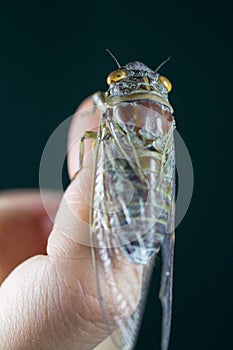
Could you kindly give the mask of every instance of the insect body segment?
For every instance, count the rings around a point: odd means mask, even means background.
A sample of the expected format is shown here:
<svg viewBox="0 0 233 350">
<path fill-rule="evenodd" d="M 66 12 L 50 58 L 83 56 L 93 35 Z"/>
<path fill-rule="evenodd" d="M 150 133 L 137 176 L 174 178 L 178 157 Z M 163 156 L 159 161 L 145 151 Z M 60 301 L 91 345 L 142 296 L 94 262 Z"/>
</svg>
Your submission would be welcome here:
<svg viewBox="0 0 233 350">
<path fill-rule="evenodd" d="M 113 339 L 116 349 L 132 350 L 136 342 L 154 260 L 160 248 L 162 252 L 163 265 L 160 295 L 163 311 L 161 350 L 167 350 L 170 336 L 172 297 L 172 277 L 174 242 L 174 233 L 175 165 L 173 132 L 176 124 L 172 115 L 173 110 L 168 99 L 168 94 L 172 86 L 168 79 L 139 62 L 132 62 L 109 74 L 107 81 L 109 87 L 106 93 L 99 93 L 94 96 L 94 100 L 97 106 L 101 106 L 102 114 L 97 135 L 87 131 L 84 137 L 96 137 L 96 146 L 94 150 L 94 167 L 90 219 L 93 259 L 96 272 L 97 289 L 102 313 L 108 332 L 112 333 L 113 317 L 118 330 Z M 114 272 L 116 261 L 135 272 L 135 284 L 139 291 L 139 297 L 135 299 L 135 293 L 129 291 L 125 293 L 126 284 L 122 286 Z M 107 297 L 108 293 L 112 294 L 113 311 L 109 309 Z M 83 156 L 83 148 L 81 148 L 80 163 Z"/>
</svg>

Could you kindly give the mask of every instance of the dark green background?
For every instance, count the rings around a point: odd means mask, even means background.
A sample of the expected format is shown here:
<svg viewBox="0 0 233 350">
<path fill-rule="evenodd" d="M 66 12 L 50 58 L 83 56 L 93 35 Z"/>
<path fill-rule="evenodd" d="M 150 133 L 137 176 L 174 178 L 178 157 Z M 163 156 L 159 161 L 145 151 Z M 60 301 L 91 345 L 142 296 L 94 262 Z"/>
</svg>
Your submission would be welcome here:
<svg viewBox="0 0 233 350">
<path fill-rule="evenodd" d="M 38 173 L 40 158 L 46 141 L 58 124 L 71 114 L 82 99 L 97 90 L 106 90 L 105 76 L 116 67 L 110 56 L 106 54 L 105 48 L 112 50 L 122 64 L 138 59 L 155 68 L 162 60 L 171 55 L 173 59 L 160 70 L 174 83 L 170 99 L 174 106 L 178 129 L 190 152 L 194 166 L 195 184 L 192 202 L 187 215 L 177 229 L 177 237 L 174 284 L 174 309 L 171 350 L 194 350 L 199 349 L 224 350 L 233 349 L 232 322 L 232 191 L 231 151 L 232 147 L 232 6 L 230 1 L 155 1 L 138 3 L 114 2 L 88 3 L 68 0 L 64 2 L 14 1 L 0 7 L 0 100 L 1 136 L 0 140 L 1 160 L 1 188 L 38 187 Z M 157 300 L 159 275 L 155 274 L 142 329 L 136 349 L 159 349 L 160 325 L 160 306 Z"/>
</svg>

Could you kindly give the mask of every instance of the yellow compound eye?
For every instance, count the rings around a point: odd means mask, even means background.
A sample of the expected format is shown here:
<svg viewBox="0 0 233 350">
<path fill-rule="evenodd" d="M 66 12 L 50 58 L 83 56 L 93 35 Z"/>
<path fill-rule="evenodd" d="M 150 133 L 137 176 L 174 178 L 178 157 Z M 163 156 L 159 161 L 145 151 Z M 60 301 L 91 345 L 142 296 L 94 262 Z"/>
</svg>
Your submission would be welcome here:
<svg viewBox="0 0 233 350">
<path fill-rule="evenodd" d="M 110 85 L 110 84 L 118 81 L 127 76 L 127 75 L 126 71 L 122 69 L 118 69 L 118 70 L 112 72 L 108 75 L 107 80 L 107 84 Z"/>
<path fill-rule="evenodd" d="M 172 89 L 172 85 L 170 81 L 164 76 L 159 76 L 158 80 L 160 81 L 167 90 L 169 93 Z"/>
</svg>

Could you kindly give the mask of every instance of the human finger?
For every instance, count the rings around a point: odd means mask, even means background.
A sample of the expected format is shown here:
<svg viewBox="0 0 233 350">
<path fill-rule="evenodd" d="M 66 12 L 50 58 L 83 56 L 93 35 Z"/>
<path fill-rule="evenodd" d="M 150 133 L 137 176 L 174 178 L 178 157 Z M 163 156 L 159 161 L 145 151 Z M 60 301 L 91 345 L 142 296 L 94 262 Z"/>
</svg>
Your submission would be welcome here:
<svg viewBox="0 0 233 350">
<path fill-rule="evenodd" d="M 40 194 L 37 190 L 29 189 L 23 189 L 19 190 L 9 190 L 0 192 L 0 284 L 16 266 L 25 260 L 37 254 L 46 254 L 46 250 L 47 240 L 52 228 L 52 223 L 43 205 Z M 47 194 L 47 202 L 49 211 L 55 216 L 61 197 L 59 193 L 55 191 L 50 191 Z"/>
</svg>

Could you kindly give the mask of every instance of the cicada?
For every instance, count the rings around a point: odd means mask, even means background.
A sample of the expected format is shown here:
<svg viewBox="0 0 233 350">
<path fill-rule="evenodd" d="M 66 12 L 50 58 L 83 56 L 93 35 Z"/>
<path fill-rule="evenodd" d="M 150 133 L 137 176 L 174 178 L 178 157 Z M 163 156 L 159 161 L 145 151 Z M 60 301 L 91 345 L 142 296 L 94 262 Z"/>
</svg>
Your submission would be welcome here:
<svg viewBox="0 0 233 350">
<path fill-rule="evenodd" d="M 174 136 L 175 123 L 173 115 L 173 109 L 168 100 L 168 94 L 172 89 L 171 81 L 158 73 L 159 68 L 155 70 L 138 61 L 121 66 L 116 59 L 118 69 L 110 73 L 107 78 L 108 90 L 104 93 L 96 93 L 93 98 L 95 106 L 101 109 L 101 116 L 97 132 L 87 130 L 83 135 L 80 146 L 80 171 L 82 167 L 84 152 L 84 140 L 90 138 L 94 139 L 93 148 L 94 167 L 93 172 L 90 217 L 90 231 L 98 297 L 105 326 L 108 333 L 112 335 L 112 339 L 116 349 L 131 350 L 135 346 L 142 318 L 150 277 L 157 254 L 161 250 L 163 262 L 160 295 L 163 311 L 161 350 L 167 350 L 169 343 L 172 308 L 172 281 L 173 277 L 174 229 L 175 175 Z"/>
</svg>

